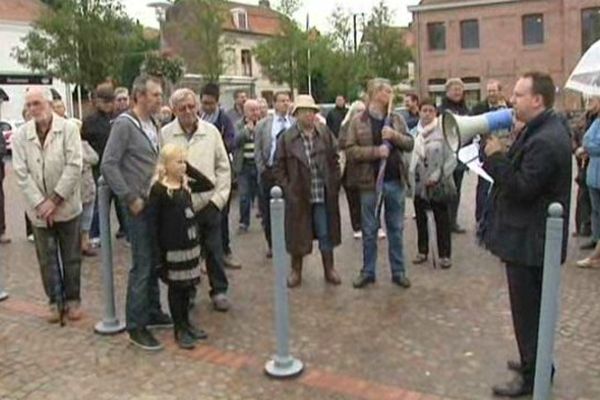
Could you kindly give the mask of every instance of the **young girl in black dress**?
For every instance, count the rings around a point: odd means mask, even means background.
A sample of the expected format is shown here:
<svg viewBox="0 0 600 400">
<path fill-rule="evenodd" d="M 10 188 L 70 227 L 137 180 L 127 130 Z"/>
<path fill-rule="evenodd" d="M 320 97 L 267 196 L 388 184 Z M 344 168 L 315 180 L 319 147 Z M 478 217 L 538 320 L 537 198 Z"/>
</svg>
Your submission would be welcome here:
<svg viewBox="0 0 600 400">
<path fill-rule="evenodd" d="M 201 275 L 199 261 L 201 252 L 191 197 L 190 178 L 195 186 L 201 185 L 208 191 L 212 183 L 199 172 L 186 163 L 186 150 L 182 147 L 167 143 L 161 150 L 155 180 L 151 190 L 149 202 L 153 212 L 155 233 L 161 261 L 159 276 L 168 286 L 168 294 L 169 306 L 174 325 L 175 340 L 182 349 L 193 349 L 198 340 L 208 338 L 204 331 L 192 325 L 189 318 L 189 307 L 191 295 L 195 292 L 195 285 L 199 283 Z"/>
</svg>

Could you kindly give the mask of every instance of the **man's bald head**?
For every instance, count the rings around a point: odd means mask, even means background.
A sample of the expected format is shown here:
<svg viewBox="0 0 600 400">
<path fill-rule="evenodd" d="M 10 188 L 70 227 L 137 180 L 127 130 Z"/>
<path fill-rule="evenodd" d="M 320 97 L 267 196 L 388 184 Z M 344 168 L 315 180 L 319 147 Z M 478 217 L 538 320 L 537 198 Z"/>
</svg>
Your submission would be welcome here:
<svg viewBox="0 0 600 400">
<path fill-rule="evenodd" d="M 260 118 L 260 105 L 258 101 L 253 99 L 248 99 L 244 104 L 243 108 L 246 119 L 255 122 L 259 120 Z"/>
<path fill-rule="evenodd" d="M 32 87 L 27 89 L 25 97 L 25 107 L 32 118 L 37 122 L 41 122 L 49 120 L 52 114 L 51 101 L 52 103 L 52 94 L 47 88 L 39 87 Z"/>
</svg>

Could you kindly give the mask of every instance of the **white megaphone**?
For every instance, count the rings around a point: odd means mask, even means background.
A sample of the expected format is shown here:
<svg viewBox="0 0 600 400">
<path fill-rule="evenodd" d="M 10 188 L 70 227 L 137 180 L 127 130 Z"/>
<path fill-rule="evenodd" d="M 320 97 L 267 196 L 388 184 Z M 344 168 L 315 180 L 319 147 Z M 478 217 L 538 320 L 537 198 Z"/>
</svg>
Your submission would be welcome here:
<svg viewBox="0 0 600 400">
<path fill-rule="evenodd" d="M 475 116 L 459 116 L 447 111 L 442 115 L 442 126 L 445 139 L 452 151 L 457 152 L 464 146 L 471 142 L 475 136 L 510 131 L 513 125 L 514 113 L 512 109 L 502 109 Z"/>
</svg>

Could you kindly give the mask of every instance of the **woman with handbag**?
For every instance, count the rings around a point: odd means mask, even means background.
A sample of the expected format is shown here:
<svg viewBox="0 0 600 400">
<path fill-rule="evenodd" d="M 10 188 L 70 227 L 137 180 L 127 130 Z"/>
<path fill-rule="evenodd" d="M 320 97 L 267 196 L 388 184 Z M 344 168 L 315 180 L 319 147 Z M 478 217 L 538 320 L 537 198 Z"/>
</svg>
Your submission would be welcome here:
<svg viewBox="0 0 600 400">
<path fill-rule="evenodd" d="M 422 264 L 428 260 L 429 237 L 426 212 L 431 209 L 435 220 L 438 248 L 441 268 L 446 269 L 451 268 L 451 225 L 448 210 L 449 203 L 456 197 L 457 193 L 452 174 L 456 166 L 456 157 L 445 142 L 434 102 L 430 99 L 424 99 L 420 105 L 420 119 L 418 124 L 411 133 L 415 136 L 415 145 L 410 170 L 414 191 L 414 204 L 418 234 L 418 254 L 413 264 Z"/>
</svg>

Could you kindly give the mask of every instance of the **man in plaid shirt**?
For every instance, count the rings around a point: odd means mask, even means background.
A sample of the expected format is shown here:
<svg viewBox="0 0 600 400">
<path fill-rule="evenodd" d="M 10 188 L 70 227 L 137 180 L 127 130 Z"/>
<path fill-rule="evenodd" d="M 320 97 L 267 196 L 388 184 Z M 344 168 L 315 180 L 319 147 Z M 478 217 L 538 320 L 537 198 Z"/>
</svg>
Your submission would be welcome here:
<svg viewBox="0 0 600 400">
<path fill-rule="evenodd" d="M 310 95 L 298 95 L 293 112 L 297 122 L 279 137 L 275 157 L 275 175 L 277 184 L 283 188 L 286 206 L 285 218 L 286 248 L 291 257 L 292 270 L 287 283 L 290 288 L 300 286 L 303 256 L 311 253 L 313 240 L 317 238 L 322 257 L 325 279 L 330 284 L 338 285 L 342 282 L 334 267 L 333 248 L 341 243 L 338 197 L 340 182 L 340 170 L 338 160 L 336 139 L 326 126 L 315 121 L 319 109 Z"/>
</svg>

